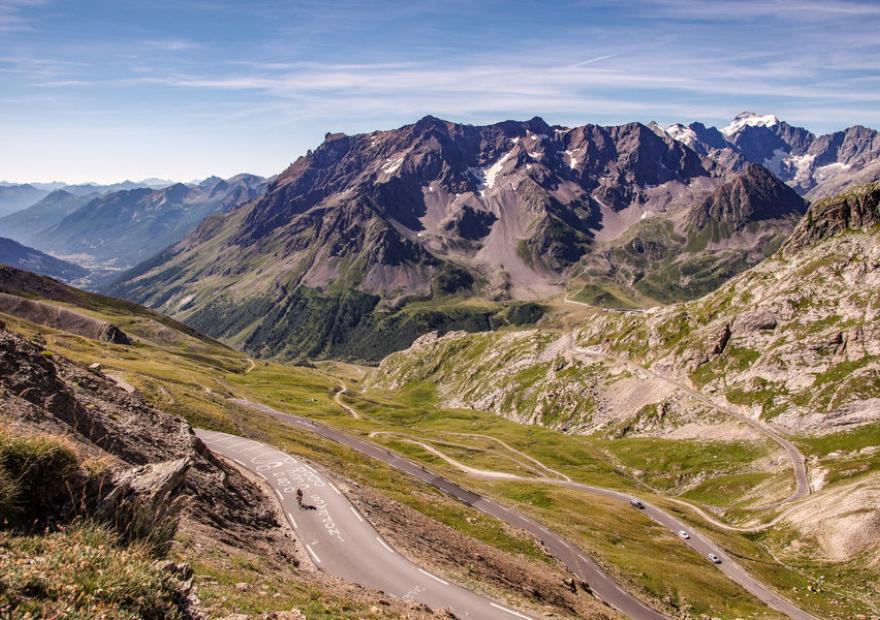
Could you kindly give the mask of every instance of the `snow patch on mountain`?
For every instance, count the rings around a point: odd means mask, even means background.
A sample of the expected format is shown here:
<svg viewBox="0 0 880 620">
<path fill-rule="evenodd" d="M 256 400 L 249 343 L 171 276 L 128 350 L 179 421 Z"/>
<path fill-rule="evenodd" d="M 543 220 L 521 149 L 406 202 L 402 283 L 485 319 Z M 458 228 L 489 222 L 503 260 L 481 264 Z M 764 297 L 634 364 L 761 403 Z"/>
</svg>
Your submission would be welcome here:
<svg viewBox="0 0 880 620">
<path fill-rule="evenodd" d="M 477 181 L 480 194 L 483 195 L 485 191 L 494 187 L 497 179 L 505 164 L 514 154 L 514 149 L 510 150 L 490 166 L 479 168 L 469 168 L 468 171 Z"/>
<path fill-rule="evenodd" d="M 804 186 L 811 184 L 813 177 L 813 166 L 816 156 L 808 153 L 798 155 L 788 153 L 781 149 L 775 149 L 773 157 L 764 160 L 763 165 L 767 168 L 778 178 L 785 180 L 794 180 L 801 185 Z"/>
<path fill-rule="evenodd" d="M 811 182 L 813 166 L 816 156 L 811 154 L 804 154 L 800 155 L 792 155 L 788 157 L 789 164 L 794 170 L 794 177 L 799 183 L 804 184 Z"/>
<path fill-rule="evenodd" d="M 690 128 L 679 123 L 676 123 L 666 128 L 665 131 L 669 136 L 678 141 L 689 146 L 693 146 L 697 138 L 696 133 Z"/>
<path fill-rule="evenodd" d="M 390 175 L 396 172 L 402 165 L 405 158 L 405 154 L 395 159 L 388 159 L 382 169 L 383 173 Z"/>
<path fill-rule="evenodd" d="M 824 166 L 816 167 L 815 174 L 818 179 L 823 179 L 837 173 L 846 171 L 852 168 L 850 164 L 839 162 L 835 162 Z"/>
<path fill-rule="evenodd" d="M 772 127 L 780 122 L 778 118 L 774 115 L 760 115 L 749 112 L 743 112 L 735 117 L 729 125 L 721 129 L 722 134 L 729 137 L 737 133 L 747 126 L 755 126 Z"/>
</svg>

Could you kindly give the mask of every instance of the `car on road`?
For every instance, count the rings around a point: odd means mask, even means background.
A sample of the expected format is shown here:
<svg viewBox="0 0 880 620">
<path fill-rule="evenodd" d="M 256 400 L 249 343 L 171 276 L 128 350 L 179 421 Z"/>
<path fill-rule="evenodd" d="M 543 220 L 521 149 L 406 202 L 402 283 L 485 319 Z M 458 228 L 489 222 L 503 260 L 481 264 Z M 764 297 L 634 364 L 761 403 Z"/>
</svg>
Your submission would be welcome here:
<svg viewBox="0 0 880 620">
<path fill-rule="evenodd" d="M 708 554 L 708 558 L 715 564 L 721 564 L 721 560 L 720 557 L 713 553 L 709 553 L 711 554 Z"/>
<path fill-rule="evenodd" d="M 629 503 L 634 507 L 640 509 L 644 509 L 644 504 L 639 500 L 635 498 L 630 498 Z"/>
<path fill-rule="evenodd" d="M 690 538 L 690 536 L 688 532 L 684 530 L 679 530 L 677 535 L 681 538 L 686 540 Z"/>
</svg>

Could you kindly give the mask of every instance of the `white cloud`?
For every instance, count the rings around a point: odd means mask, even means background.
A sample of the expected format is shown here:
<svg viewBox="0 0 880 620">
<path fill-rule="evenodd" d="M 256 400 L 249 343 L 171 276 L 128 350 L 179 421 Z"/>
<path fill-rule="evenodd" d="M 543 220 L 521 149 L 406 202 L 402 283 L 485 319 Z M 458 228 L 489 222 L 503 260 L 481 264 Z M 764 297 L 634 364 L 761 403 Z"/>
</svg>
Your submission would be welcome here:
<svg viewBox="0 0 880 620">
<path fill-rule="evenodd" d="M 698 19 L 737 20 L 745 20 L 775 18 L 788 21 L 807 21 L 872 17 L 880 17 L 880 6 L 875 2 L 863 2 L 852 0 L 728 0 L 724 1 L 712 0 L 648 0 L 647 6 L 668 15 Z"/>
<path fill-rule="evenodd" d="M 162 39 L 145 41 L 146 46 L 165 51 L 183 51 L 196 49 L 202 46 L 198 43 L 187 39 L 174 38 L 176 39 Z"/>
<path fill-rule="evenodd" d="M 24 10 L 41 5 L 45 4 L 45 0 L 0 0 L 0 32 L 8 32 L 26 30 L 31 28 L 31 20 L 23 14 Z"/>
</svg>

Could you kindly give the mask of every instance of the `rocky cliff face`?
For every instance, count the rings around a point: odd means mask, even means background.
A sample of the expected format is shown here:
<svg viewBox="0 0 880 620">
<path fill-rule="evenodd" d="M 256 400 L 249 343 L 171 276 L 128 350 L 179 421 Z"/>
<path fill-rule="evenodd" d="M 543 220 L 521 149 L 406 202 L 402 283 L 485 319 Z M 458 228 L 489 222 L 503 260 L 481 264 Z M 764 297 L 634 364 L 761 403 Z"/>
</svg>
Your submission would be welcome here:
<svg viewBox="0 0 880 620">
<path fill-rule="evenodd" d="M 795 230 L 784 246 L 785 252 L 795 252 L 816 243 L 846 231 L 867 231 L 880 224 L 880 182 L 869 185 L 856 187 L 844 194 L 812 204 L 806 215 Z"/>
<path fill-rule="evenodd" d="M 634 307 L 643 304 L 667 303 L 699 297 L 713 290 L 735 274 L 758 263 L 774 251 L 787 238 L 807 204 L 791 189 L 760 165 L 748 164 L 738 173 L 725 173 L 726 180 L 700 202 L 679 215 L 677 221 L 657 215 L 650 216 L 633 225 L 619 238 L 601 244 L 581 261 L 573 282 L 583 283 L 583 287 L 573 298 L 595 305 Z"/>
<path fill-rule="evenodd" d="M 779 181 L 767 169 L 751 163 L 742 174 L 721 186 L 688 214 L 687 226 L 690 230 L 699 231 L 713 225 L 724 227 L 732 233 L 744 230 L 749 224 L 772 220 L 799 219 L 806 209 L 806 204 L 795 192 Z"/>
</svg>

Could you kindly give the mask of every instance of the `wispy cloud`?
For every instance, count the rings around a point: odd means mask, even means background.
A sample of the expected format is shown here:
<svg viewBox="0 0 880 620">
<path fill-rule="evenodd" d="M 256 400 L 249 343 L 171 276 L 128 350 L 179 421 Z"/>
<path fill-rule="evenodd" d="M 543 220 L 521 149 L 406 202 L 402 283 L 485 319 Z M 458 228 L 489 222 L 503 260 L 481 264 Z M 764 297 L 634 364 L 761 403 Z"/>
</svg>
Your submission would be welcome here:
<svg viewBox="0 0 880 620">
<path fill-rule="evenodd" d="M 285 105 L 298 117 L 326 117 L 331 114 L 370 115 L 388 109 L 469 117 L 538 113 L 570 116 L 648 114 L 667 117 L 674 114 L 683 120 L 705 117 L 688 115 L 700 111 L 726 115 L 739 111 L 737 107 L 759 99 L 787 109 L 818 110 L 832 107 L 838 112 L 847 104 L 853 109 L 876 108 L 880 100 L 879 90 L 864 88 L 864 62 L 858 57 L 840 53 L 832 76 L 809 61 L 750 52 L 737 55 L 707 53 L 697 59 L 678 48 L 660 50 L 634 45 L 611 54 L 601 54 L 570 65 L 560 64 L 561 49 L 553 47 L 515 55 L 484 56 L 450 66 L 445 63 L 297 63 L 242 61 L 228 64 L 228 70 L 206 74 L 172 72 L 102 81 L 57 80 L 41 82 L 48 87 L 134 87 L 143 86 L 224 91 L 252 91 Z M 858 66 L 860 74 L 850 74 Z"/>
<path fill-rule="evenodd" d="M 648 0 L 647 8 L 672 16 L 692 18 L 735 21 L 772 18 L 791 22 L 823 20 L 838 18 L 843 19 L 880 16 L 880 5 L 873 1 L 837 0 L 729 0 L 725 1 L 709 0 Z"/>
<path fill-rule="evenodd" d="M 173 51 L 173 52 L 190 50 L 199 48 L 202 45 L 197 42 L 191 40 L 178 38 L 174 38 L 170 39 L 161 39 L 145 41 L 145 45 L 149 47 L 165 51 Z"/>
<path fill-rule="evenodd" d="M 26 9 L 45 4 L 45 0 L 0 0 L 0 32 L 8 32 L 26 30 L 31 29 L 31 20 L 25 15 Z"/>
<path fill-rule="evenodd" d="M 614 55 L 602 55 L 572 64 L 571 67 L 580 67 L 597 63 L 606 60 L 610 59 L 614 57 Z"/>
</svg>

